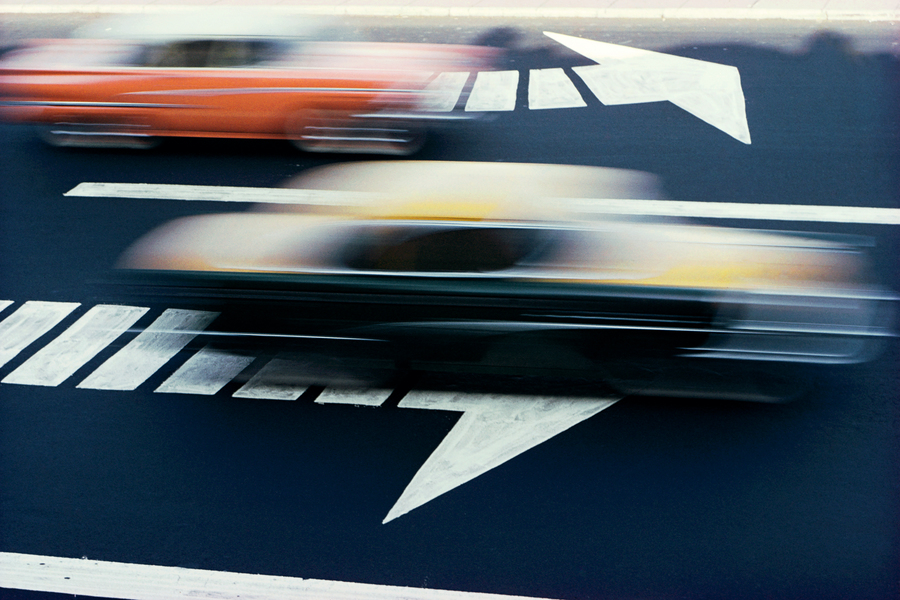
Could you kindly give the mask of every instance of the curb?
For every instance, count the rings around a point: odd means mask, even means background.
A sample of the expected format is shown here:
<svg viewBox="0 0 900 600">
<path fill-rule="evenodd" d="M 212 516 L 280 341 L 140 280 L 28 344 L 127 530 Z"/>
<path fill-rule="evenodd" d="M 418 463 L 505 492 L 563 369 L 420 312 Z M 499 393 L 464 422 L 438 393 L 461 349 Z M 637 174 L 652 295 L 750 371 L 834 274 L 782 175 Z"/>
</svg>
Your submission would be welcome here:
<svg viewBox="0 0 900 600">
<path fill-rule="evenodd" d="M 610 19 L 733 20 L 777 20 L 895 22 L 900 21 L 900 10 L 792 9 L 716 8 L 650 8 L 646 9 L 514 7 L 379 5 L 297 5 L 281 4 L 253 7 L 289 14 L 301 14 L 331 16 L 426 17 L 474 17 Z M 69 13 L 128 14 L 181 12 L 206 8 L 235 8 L 240 5 L 160 4 L 0 4 L 0 14 L 62 14 Z"/>
</svg>

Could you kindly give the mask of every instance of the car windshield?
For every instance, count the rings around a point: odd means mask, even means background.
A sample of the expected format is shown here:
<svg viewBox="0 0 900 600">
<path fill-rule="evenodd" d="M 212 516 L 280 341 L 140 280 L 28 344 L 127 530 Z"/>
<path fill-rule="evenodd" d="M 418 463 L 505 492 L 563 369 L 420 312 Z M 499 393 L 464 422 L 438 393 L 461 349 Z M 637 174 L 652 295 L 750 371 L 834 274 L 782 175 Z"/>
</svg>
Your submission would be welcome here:
<svg viewBox="0 0 900 600">
<path fill-rule="evenodd" d="M 510 269 L 540 248 L 546 240 L 546 232 L 540 229 L 527 227 L 478 225 L 466 226 L 425 224 L 412 226 L 399 226 L 383 225 L 363 227 L 345 249 L 342 259 L 343 265 L 358 270 L 371 271 L 481 273 Z"/>
</svg>

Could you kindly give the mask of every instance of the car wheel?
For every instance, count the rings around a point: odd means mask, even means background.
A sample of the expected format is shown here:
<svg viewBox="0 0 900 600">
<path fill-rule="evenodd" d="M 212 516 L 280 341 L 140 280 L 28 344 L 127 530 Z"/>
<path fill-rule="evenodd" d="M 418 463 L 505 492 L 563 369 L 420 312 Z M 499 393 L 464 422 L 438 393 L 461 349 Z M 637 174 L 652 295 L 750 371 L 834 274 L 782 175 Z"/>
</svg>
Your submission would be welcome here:
<svg viewBox="0 0 900 600">
<path fill-rule="evenodd" d="M 158 137 L 132 132 L 123 132 L 120 128 L 104 124 L 62 123 L 55 123 L 51 125 L 39 126 L 37 130 L 40 138 L 46 143 L 54 147 L 107 148 L 149 149 L 157 146 L 161 142 Z"/>
<path fill-rule="evenodd" d="M 306 152 L 346 152 L 397 155 L 406 156 L 415 153 L 424 145 L 426 134 L 424 129 L 414 124 L 398 122 L 387 118 L 355 118 L 345 112 L 320 109 L 309 109 L 297 112 L 287 126 L 287 138 L 298 148 Z"/>
</svg>

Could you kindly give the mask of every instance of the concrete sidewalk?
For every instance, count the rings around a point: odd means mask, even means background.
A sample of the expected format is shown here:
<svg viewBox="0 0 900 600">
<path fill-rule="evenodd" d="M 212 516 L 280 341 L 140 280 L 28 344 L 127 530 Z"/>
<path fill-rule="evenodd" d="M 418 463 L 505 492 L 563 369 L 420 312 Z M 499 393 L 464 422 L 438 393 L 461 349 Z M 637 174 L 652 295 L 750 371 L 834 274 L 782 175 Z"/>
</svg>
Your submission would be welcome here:
<svg viewBox="0 0 900 600">
<path fill-rule="evenodd" d="M 849 20 L 891 22 L 900 20 L 900 0 L 0 0 L 0 13 L 36 14 L 50 13 L 131 13 L 176 11 L 200 7 L 262 7 L 294 13 L 364 16 L 405 16 L 410 17 L 433 16 L 506 17 L 629 18 L 668 19 L 791 19 L 825 21 Z"/>
</svg>

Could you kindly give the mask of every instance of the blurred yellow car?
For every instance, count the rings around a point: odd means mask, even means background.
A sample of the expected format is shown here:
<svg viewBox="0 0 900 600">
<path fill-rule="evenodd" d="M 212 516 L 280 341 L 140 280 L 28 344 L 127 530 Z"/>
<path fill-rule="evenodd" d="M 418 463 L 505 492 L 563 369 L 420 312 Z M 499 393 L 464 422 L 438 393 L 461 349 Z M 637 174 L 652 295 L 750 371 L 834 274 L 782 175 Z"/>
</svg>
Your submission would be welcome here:
<svg viewBox="0 0 900 600">
<path fill-rule="evenodd" d="M 292 184 L 347 194 L 355 204 L 314 209 L 306 206 L 265 206 L 249 212 L 198 216 L 176 220 L 146 235 L 123 255 L 120 266 L 135 275 L 145 288 L 222 303 L 234 314 L 265 314 L 273 333 L 378 340 L 378 352 L 413 368 L 440 368 L 461 362 L 480 369 L 568 372 L 597 376 L 629 393 L 702 396 L 770 400 L 783 395 L 778 383 L 791 380 L 800 365 L 833 365 L 866 360 L 889 331 L 887 317 L 893 297 L 869 280 L 865 251 L 849 237 L 803 236 L 620 216 L 587 220 L 574 217 L 561 199 L 590 193 L 611 197 L 658 194 L 658 183 L 646 174 L 588 167 L 472 163 L 386 162 L 331 166 L 301 177 Z M 368 185 L 372 194 L 361 202 L 356 194 Z"/>
</svg>

